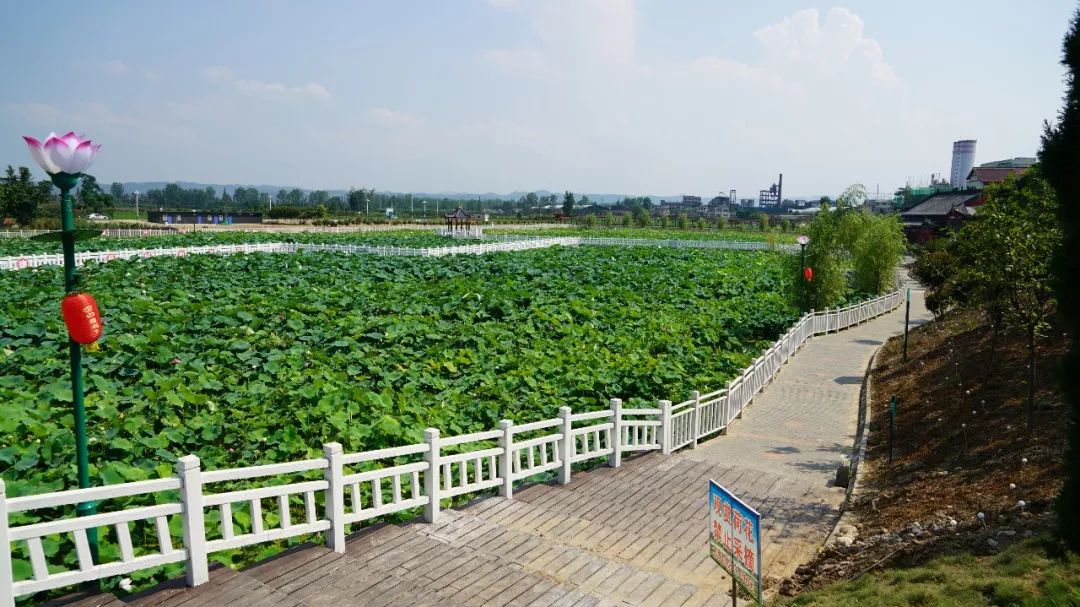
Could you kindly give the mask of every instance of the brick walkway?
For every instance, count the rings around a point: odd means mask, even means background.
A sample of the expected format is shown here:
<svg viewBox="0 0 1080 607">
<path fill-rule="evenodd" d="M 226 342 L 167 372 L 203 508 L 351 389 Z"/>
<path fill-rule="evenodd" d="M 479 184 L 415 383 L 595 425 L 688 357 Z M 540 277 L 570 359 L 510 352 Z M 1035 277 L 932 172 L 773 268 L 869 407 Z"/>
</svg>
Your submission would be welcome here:
<svg viewBox="0 0 1080 607">
<path fill-rule="evenodd" d="M 812 339 L 731 427 L 729 433 L 667 457 L 655 452 L 626 461 L 623 466 L 575 474 L 571 485 L 535 485 L 514 493 L 514 499 L 485 498 L 457 510 L 444 511 L 437 524 L 414 523 L 377 527 L 351 537 L 344 556 L 320 546 L 304 546 L 240 572 L 220 568 L 212 572 L 210 583 L 193 589 L 172 582 L 129 601 L 147 606 L 256 605 L 364 606 L 403 605 L 727 605 L 730 581 L 707 556 L 707 481 L 715 478 L 763 514 L 764 574 L 779 580 L 816 551 L 833 525 L 845 491 L 831 485 L 837 465 L 853 446 L 861 381 L 870 357 L 886 338 L 903 331 L 903 308 L 860 326 Z M 929 320 L 920 291 L 912 288 L 912 323 Z M 111 597 L 91 597 L 86 604 L 128 604 Z"/>
</svg>

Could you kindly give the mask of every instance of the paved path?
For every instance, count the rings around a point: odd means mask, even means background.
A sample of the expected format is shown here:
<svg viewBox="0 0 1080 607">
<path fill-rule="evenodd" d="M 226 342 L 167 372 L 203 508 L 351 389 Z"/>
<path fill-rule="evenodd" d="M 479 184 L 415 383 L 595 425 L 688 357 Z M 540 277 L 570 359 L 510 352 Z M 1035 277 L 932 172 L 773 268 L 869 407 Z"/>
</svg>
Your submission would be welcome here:
<svg viewBox="0 0 1080 607">
<path fill-rule="evenodd" d="M 255 605 L 363 606 L 404 605 L 727 605 L 730 581 L 707 556 L 707 481 L 712 478 L 736 492 L 763 514 L 765 576 L 779 579 L 789 574 L 821 545 L 836 519 L 845 490 L 831 486 L 836 467 L 853 446 L 861 381 L 871 355 L 888 337 L 903 330 L 903 308 L 857 327 L 812 339 L 731 427 L 728 434 L 669 456 L 653 453 L 628 460 L 619 469 L 601 468 L 574 475 L 571 485 L 535 485 L 516 492 L 513 500 L 486 497 L 458 510 L 444 511 L 436 525 L 417 522 L 369 529 L 352 537 L 343 556 L 319 546 L 304 546 L 241 572 L 221 568 L 211 572 L 211 583 L 192 589 L 175 582 L 131 601 L 148 606 Z M 911 319 L 918 324 L 928 319 L 920 290 L 913 289 Z"/>
</svg>

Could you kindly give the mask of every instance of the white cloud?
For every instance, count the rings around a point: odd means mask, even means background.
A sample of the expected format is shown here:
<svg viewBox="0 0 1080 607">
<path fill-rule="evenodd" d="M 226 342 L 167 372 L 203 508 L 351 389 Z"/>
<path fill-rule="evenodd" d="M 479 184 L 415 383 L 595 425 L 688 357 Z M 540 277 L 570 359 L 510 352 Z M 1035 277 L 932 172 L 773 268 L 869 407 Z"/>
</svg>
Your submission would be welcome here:
<svg viewBox="0 0 1080 607">
<path fill-rule="evenodd" d="M 382 107 L 372 107 L 367 112 L 367 118 L 370 123 L 381 126 L 394 126 L 413 127 L 421 125 L 423 122 L 422 118 L 404 112 Z"/>
<path fill-rule="evenodd" d="M 304 98 L 321 101 L 331 100 L 332 96 L 326 87 L 319 83 L 311 82 L 301 85 L 291 86 L 278 82 L 267 82 L 250 79 L 239 79 L 229 68 L 222 66 L 209 66 L 200 71 L 202 76 L 209 81 L 224 85 L 229 85 L 239 92 L 256 96 L 271 98 Z"/>
</svg>

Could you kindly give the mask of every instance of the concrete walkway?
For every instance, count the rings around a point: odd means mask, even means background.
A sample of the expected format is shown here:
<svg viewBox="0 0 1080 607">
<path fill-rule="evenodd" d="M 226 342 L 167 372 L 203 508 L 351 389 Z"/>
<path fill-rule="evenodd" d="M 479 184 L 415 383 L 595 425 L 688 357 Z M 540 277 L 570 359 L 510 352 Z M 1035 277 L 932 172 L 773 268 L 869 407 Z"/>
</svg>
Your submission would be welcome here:
<svg viewBox="0 0 1080 607">
<path fill-rule="evenodd" d="M 386 605 L 727 605 L 730 581 L 707 555 L 707 481 L 715 478 L 763 514 L 764 571 L 768 580 L 784 578 L 817 550 L 834 524 L 845 490 L 831 485 L 837 466 L 854 444 L 859 391 L 871 355 L 888 337 L 903 331 L 904 307 L 868 323 L 809 341 L 725 435 L 669 456 L 653 453 L 625 461 L 624 466 L 575 474 L 571 485 L 534 485 L 515 493 L 513 500 L 488 497 L 457 510 L 444 511 L 437 524 L 413 523 L 372 528 L 352 537 L 343 556 L 320 546 L 303 546 L 239 573 L 223 568 L 212 571 L 210 583 L 193 589 L 172 583 L 133 599 L 132 604 L 194 607 L 198 605 L 361 605 L 375 607 Z M 921 292 L 912 286 L 912 324 L 929 320 Z"/>
</svg>

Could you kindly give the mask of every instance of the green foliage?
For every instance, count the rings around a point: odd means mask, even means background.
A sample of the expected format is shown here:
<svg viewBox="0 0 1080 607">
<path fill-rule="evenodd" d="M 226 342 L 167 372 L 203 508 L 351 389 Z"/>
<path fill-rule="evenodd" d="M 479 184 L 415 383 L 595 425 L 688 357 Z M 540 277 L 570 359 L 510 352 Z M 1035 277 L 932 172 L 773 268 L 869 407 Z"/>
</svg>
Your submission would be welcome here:
<svg viewBox="0 0 1080 607">
<path fill-rule="evenodd" d="M 906 247 L 901 225 L 895 216 L 881 216 L 865 212 L 862 207 L 854 208 L 847 203 L 851 200 L 858 200 L 860 191 L 865 195 L 864 189 L 857 184 L 846 189 L 837 202 L 835 209 L 827 210 L 824 206 L 811 222 L 806 231 L 811 240 L 806 249 L 807 265 L 813 269 L 813 279 L 807 286 L 808 308 L 820 309 L 842 304 L 850 289 L 861 295 L 876 295 L 893 288 L 894 271 L 901 259 Z"/>
<path fill-rule="evenodd" d="M 50 201 L 52 189 L 51 181 L 43 181 L 35 184 L 28 168 L 20 166 L 17 171 L 9 165 L 6 170 L 4 177 L 0 180 L 0 220 L 11 218 L 14 222 L 23 227 L 29 226 L 41 208 Z"/>
<path fill-rule="evenodd" d="M 592 228 L 596 226 L 596 215 L 590 213 L 584 218 L 584 223 L 587 228 Z"/>
<path fill-rule="evenodd" d="M 566 216 L 574 216 L 575 200 L 574 192 L 566 191 L 563 198 L 562 213 Z"/>
<path fill-rule="evenodd" d="M 434 233 L 412 230 L 345 233 L 292 233 L 258 232 L 251 233 L 230 231 L 212 232 L 188 232 L 162 236 L 134 237 L 99 237 L 77 243 L 76 251 L 95 251 L 129 249 L 140 249 L 278 242 L 294 242 L 324 244 L 353 244 L 375 246 L 432 247 L 452 246 L 467 243 L 448 237 L 439 236 Z M 0 243 L 0 254 L 5 256 L 50 253 L 60 253 L 60 247 L 57 242 L 39 241 L 22 238 L 1 238 Z"/>
<path fill-rule="evenodd" d="M 794 236 L 788 235 L 764 234 L 759 231 L 727 230 L 722 232 L 710 231 L 705 232 L 688 230 L 684 231 L 676 229 L 648 228 L 623 229 L 619 228 L 592 231 L 572 229 L 560 229 L 556 231 L 540 229 L 484 230 L 490 234 L 513 234 L 537 237 L 570 236 L 659 239 L 698 240 L 725 240 L 766 242 L 772 237 L 777 242 L 788 244 L 795 244 Z"/>
<path fill-rule="evenodd" d="M 852 213 L 852 217 L 858 217 L 860 221 L 850 249 L 853 265 L 856 291 L 868 294 L 876 294 L 895 289 L 895 270 L 906 249 L 906 241 L 897 215 L 884 216 L 862 213 Z"/>
<path fill-rule="evenodd" d="M 767 213 L 762 212 L 757 214 L 756 221 L 761 231 L 764 232 L 768 230 L 770 221 L 769 216 Z"/>
<path fill-rule="evenodd" d="M 349 452 L 420 442 L 424 427 L 438 427 L 448 436 L 496 427 L 503 417 L 523 422 L 553 417 L 563 404 L 579 411 L 606 408 L 608 399 L 617 395 L 636 405 L 723 386 L 794 321 L 783 254 L 658 248 L 554 248 L 534 251 L 447 258 L 397 258 L 329 253 L 206 255 L 125 260 L 83 266 L 83 286 L 96 297 L 107 325 L 100 351 L 85 354 L 90 467 L 95 484 L 142 480 L 169 474 L 177 455 L 196 453 L 209 470 L 315 457 L 324 442 L 340 441 Z M 0 300 L 0 471 L 11 497 L 76 486 L 65 329 L 56 310 L 63 270 L 50 267 L 6 273 Z M 52 562 L 73 562 L 71 547 L 58 545 L 48 553 Z M 257 554 L 229 552 L 218 556 L 236 567 Z M 27 554 L 16 552 L 17 567 L 25 568 Z M 16 524 L 34 522 L 31 516 L 19 513 Z M 102 547 L 115 549 L 107 535 Z"/>
<path fill-rule="evenodd" d="M 1067 71 L 1067 89 L 1065 103 L 1055 126 L 1047 125 L 1039 157 L 1047 180 L 1056 191 L 1059 204 L 1058 213 L 1063 239 L 1053 263 L 1054 284 L 1060 315 L 1071 342 L 1063 368 L 1073 370 L 1080 369 L 1080 285 L 1076 278 L 1080 275 L 1080 173 L 1077 169 L 1080 165 L 1080 10 L 1078 10 L 1064 41 L 1062 63 Z M 1080 519 L 1074 514 L 1080 511 L 1080 372 L 1063 373 L 1063 387 L 1070 410 L 1069 448 L 1065 466 L 1067 478 L 1058 503 L 1059 521 L 1062 535 L 1073 549 L 1080 552 Z"/>
<path fill-rule="evenodd" d="M 1061 243 L 1062 232 L 1057 222 L 1057 197 L 1042 175 L 1041 167 L 1037 164 L 1020 177 L 1010 176 L 1003 182 L 986 187 L 986 203 L 978 208 L 975 218 L 966 224 L 949 244 L 924 252 L 916 265 L 916 276 L 927 279 L 931 290 L 928 301 L 935 313 L 945 312 L 954 307 L 982 307 L 989 313 L 995 328 L 1002 322 L 1023 332 L 1029 354 L 1027 419 L 1030 427 L 1033 417 L 1036 372 L 1035 363 L 1036 340 L 1056 309 L 1052 281 L 1051 262 Z"/>
<path fill-rule="evenodd" d="M 684 213 L 679 213 L 676 219 L 676 227 L 680 229 L 689 229 L 689 221 L 688 216 Z"/>
<path fill-rule="evenodd" d="M 88 174 L 83 174 L 79 184 L 75 200 L 76 207 L 85 213 L 99 213 L 109 210 L 114 204 L 114 200 L 110 195 L 105 193 L 97 182 L 95 176 Z"/>
<path fill-rule="evenodd" d="M 873 573 L 864 574 L 853 580 L 841 582 L 782 601 L 782 605 L 813 607 L 840 607 L 874 605 L 919 605 L 942 606 L 993 605 L 1080 605 L 1080 559 L 1074 555 L 1061 555 L 1048 538 L 1033 538 L 1017 544 L 990 558 L 977 558 L 969 554 L 942 556 L 918 567 L 892 568 Z"/>
</svg>

